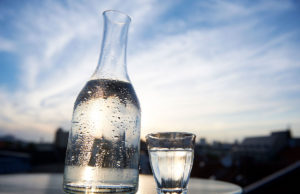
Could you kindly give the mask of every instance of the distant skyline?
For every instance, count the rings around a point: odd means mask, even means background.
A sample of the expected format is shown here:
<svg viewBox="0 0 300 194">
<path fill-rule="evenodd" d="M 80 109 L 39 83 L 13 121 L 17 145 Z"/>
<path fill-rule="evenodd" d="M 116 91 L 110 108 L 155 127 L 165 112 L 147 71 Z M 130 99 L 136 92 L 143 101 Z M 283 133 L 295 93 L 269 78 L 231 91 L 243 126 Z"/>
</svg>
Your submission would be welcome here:
<svg viewBox="0 0 300 194">
<path fill-rule="evenodd" d="M 0 135 L 11 134 L 21 139 L 38 141 L 42 138 L 46 141 L 52 141 L 57 127 L 69 129 L 73 110 L 73 104 L 79 92 L 94 71 L 98 62 L 103 28 L 102 12 L 108 9 L 120 10 L 132 17 L 129 35 L 127 61 L 129 75 L 139 98 L 142 110 L 142 137 L 150 132 L 165 131 L 188 131 L 211 140 L 232 141 L 246 136 L 267 135 L 272 131 L 291 128 L 294 136 L 300 136 L 300 2 L 292 0 L 282 1 L 218 1 L 214 0 L 202 1 L 185 1 L 181 0 L 169 1 L 79 1 L 18 1 L 1 0 L 0 8 Z"/>
</svg>

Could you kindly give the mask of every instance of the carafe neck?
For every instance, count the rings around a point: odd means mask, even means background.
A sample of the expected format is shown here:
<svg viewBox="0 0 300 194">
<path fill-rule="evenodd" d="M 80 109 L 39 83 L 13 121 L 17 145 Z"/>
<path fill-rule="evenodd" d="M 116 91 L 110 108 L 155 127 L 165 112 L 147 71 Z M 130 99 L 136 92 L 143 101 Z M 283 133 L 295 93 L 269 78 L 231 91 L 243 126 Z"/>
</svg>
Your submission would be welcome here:
<svg viewBox="0 0 300 194">
<path fill-rule="evenodd" d="M 100 56 L 97 68 L 93 75 L 92 74 L 92 79 L 108 79 L 119 80 L 127 82 L 130 82 L 127 72 L 126 58 L 127 40 L 129 25 L 131 20 L 129 16 L 120 12 L 116 11 L 106 11 L 103 13 L 104 21 L 104 26 L 103 37 Z"/>
</svg>

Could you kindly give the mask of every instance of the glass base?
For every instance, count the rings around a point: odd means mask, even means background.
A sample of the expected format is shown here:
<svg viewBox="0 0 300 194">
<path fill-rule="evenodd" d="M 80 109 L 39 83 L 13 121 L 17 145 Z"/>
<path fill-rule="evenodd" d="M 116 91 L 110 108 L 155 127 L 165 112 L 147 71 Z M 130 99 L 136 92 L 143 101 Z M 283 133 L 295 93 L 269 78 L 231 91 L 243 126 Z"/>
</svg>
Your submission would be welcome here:
<svg viewBox="0 0 300 194">
<path fill-rule="evenodd" d="M 179 188 L 157 188 L 157 193 L 160 194 L 187 194 L 187 189 Z"/>
<path fill-rule="evenodd" d="M 98 186 L 94 187 L 86 186 L 80 186 L 76 185 L 76 186 L 68 184 L 66 185 L 64 185 L 64 191 L 65 193 L 74 194 L 84 194 L 89 193 L 102 194 L 106 193 L 125 194 L 132 194 L 136 193 L 136 189 L 135 187 L 125 186 Z"/>
</svg>

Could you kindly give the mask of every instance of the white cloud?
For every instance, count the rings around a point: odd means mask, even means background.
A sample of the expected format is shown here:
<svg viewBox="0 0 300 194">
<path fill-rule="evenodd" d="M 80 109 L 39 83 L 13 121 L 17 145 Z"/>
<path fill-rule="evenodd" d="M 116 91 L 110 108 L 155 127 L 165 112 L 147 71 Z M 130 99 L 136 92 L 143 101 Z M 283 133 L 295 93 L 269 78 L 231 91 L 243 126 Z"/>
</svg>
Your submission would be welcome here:
<svg viewBox="0 0 300 194">
<path fill-rule="evenodd" d="M 8 51 L 10 52 L 15 50 L 15 44 L 11 41 L 2 37 L 0 37 L 0 51 Z"/>
<path fill-rule="evenodd" d="M 54 130 L 61 125 L 67 128 L 71 119 L 73 102 L 82 87 L 94 70 L 98 59 L 102 28 L 101 12 L 106 9 L 117 9 L 127 13 L 133 18 L 129 40 L 128 70 L 142 105 L 143 125 L 143 135 L 153 130 L 190 130 L 210 138 L 229 139 L 239 138 L 246 134 L 253 134 L 260 129 L 280 128 L 292 123 L 299 130 L 300 125 L 296 118 L 300 113 L 295 109 L 300 106 L 299 97 L 295 100 L 282 100 L 282 93 L 291 93 L 299 91 L 300 86 L 298 82 L 287 86 L 279 75 L 284 71 L 289 71 L 293 68 L 299 68 L 300 64 L 291 40 L 296 34 L 292 32 L 274 36 L 271 40 L 265 38 L 274 28 L 270 25 L 262 26 L 261 20 L 256 17 L 257 12 L 267 12 L 268 5 L 264 4 L 248 8 L 244 5 L 218 1 L 212 4 L 204 4 L 211 11 L 200 15 L 210 21 L 226 21 L 238 16 L 245 16 L 242 22 L 230 23 L 230 25 L 216 25 L 210 28 L 182 28 L 176 33 L 167 34 L 175 30 L 178 24 L 182 27 L 194 22 L 196 16 L 189 21 L 182 20 L 169 22 L 165 32 L 159 18 L 171 8 L 172 4 L 156 1 L 121 3 L 111 1 L 104 4 L 97 1 L 86 3 L 74 2 L 63 5 L 58 2 L 49 1 L 37 9 L 33 5 L 23 9 L 21 22 L 15 24 L 22 34 L 22 42 L 18 45 L 29 46 L 28 50 L 22 47 L 22 71 L 20 75 L 22 89 L 14 93 L 1 90 L 0 101 L 0 126 L 8 132 L 13 131 L 28 139 L 37 139 L 44 134 L 48 135 L 47 140 L 51 140 Z M 146 40 L 142 36 L 152 28 L 160 28 L 162 33 Z M 271 6 L 272 11 L 291 9 L 287 2 L 283 7 Z M 296 112 L 291 116 L 285 116 L 292 111 Z M 223 137 L 224 131 L 229 135 Z"/>
<path fill-rule="evenodd" d="M 134 17 L 133 32 L 136 36 L 143 31 L 139 29 L 146 15 L 151 15 L 154 19 L 163 8 L 163 3 L 160 9 L 153 9 L 159 3 L 155 0 L 144 3 L 135 2 L 139 9 L 135 9 L 131 3 L 125 3 L 109 2 L 105 3 L 97 1 L 87 3 L 74 2 L 64 5 L 59 2 L 51 1 L 37 5 L 27 5 L 20 13 L 19 19 L 15 24 L 21 36 L 17 38 L 19 49 L 22 53 L 20 78 L 21 86 L 18 92 L 1 91 L 4 99 L 1 104 L 3 108 L 0 114 L 0 125 L 4 133 L 24 134 L 21 138 L 30 139 L 40 139 L 39 135 L 45 134 L 48 141 L 52 139 L 54 130 L 60 125 L 68 127 L 71 119 L 73 103 L 77 94 L 94 71 L 98 60 L 103 20 L 100 13 L 107 9 L 117 9 L 125 12 Z M 6 41 L 4 46 L 6 50 L 13 48 L 12 43 L 10 44 Z M 10 95 L 14 97 L 9 98 Z"/>
<path fill-rule="evenodd" d="M 137 90 L 140 95 L 143 109 L 145 133 L 154 130 L 176 130 L 185 129 L 198 131 L 201 135 L 203 130 L 207 132 L 203 135 L 220 139 L 225 131 L 235 130 L 236 135 L 231 136 L 231 139 L 242 135 L 253 134 L 260 130 L 264 131 L 279 128 L 284 128 L 287 124 L 291 123 L 299 136 L 299 125 L 297 118 L 300 114 L 296 107 L 300 105 L 299 98 L 295 100 L 282 100 L 281 95 L 285 93 L 295 93 L 299 91 L 300 83 L 293 83 L 290 87 L 277 78 L 284 71 L 293 71 L 293 67 L 299 67 L 299 57 L 290 57 L 297 55 L 291 42 L 292 38 L 295 37 L 295 33 L 289 33 L 276 36 L 269 40 L 262 40 L 255 37 L 267 36 L 269 32 L 268 26 L 256 32 L 257 23 L 244 21 L 244 24 L 238 23 L 234 25 L 217 27 L 210 29 L 186 31 L 181 34 L 167 37 L 163 37 L 148 44 L 143 51 L 134 57 L 133 63 L 135 70 L 132 74 L 136 77 L 134 81 Z M 294 111 L 296 116 L 285 116 Z"/>
<path fill-rule="evenodd" d="M 221 1 L 214 0 L 210 1 L 199 1 L 197 4 L 205 10 L 204 13 L 197 13 L 198 17 L 194 17 L 195 20 L 207 20 L 211 22 L 222 22 L 226 21 L 232 24 L 247 22 L 254 20 L 260 20 L 267 15 L 262 16 L 262 14 L 272 15 L 273 14 L 277 14 L 280 12 L 288 11 L 293 9 L 293 5 L 292 1 L 277 1 L 279 0 L 271 1 L 265 1 L 251 2 L 225 1 Z M 248 21 L 243 20 L 246 18 Z"/>
</svg>

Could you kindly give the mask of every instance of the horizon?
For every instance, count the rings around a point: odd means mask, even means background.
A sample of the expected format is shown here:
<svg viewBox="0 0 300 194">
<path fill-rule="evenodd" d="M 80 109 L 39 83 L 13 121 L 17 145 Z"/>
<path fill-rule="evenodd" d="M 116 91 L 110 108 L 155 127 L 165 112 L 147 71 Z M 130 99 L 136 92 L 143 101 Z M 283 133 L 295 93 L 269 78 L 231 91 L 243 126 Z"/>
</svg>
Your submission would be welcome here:
<svg viewBox="0 0 300 194">
<path fill-rule="evenodd" d="M 141 104 L 142 112 L 141 139 L 148 133 L 162 131 L 187 131 L 195 134 L 199 137 L 224 141 L 240 140 L 247 136 L 270 134 L 271 130 L 291 128 L 293 136 L 300 136 L 300 22 L 295 18 L 300 18 L 300 3 L 296 1 L 214 1 L 167 1 L 161 2 L 157 0 L 145 2 L 134 1 L 130 2 L 117 1 L 104 3 L 97 1 L 82 2 L 42 1 L 33 0 L 29 1 L 0 1 L 0 65 L 0 135 L 9 134 L 31 141 L 38 141 L 41 137 L 46 141 L 51 141 L 58 125 L 65 129 L 70 129 L 73 107 L 75 99 L 96 68 L 99 58 L 103 27 L 102 11 L 109 9 L 119 10 L 131 16 L 127 54 L 128 73 Z"/>
<path fill-rule="evenodd" d="M 244 136 L 243 138 L 239 139 L 222 140 L 218 139 L 207 139 L 206 137 L 202 136 L 196 136 L 196 140 L 195 138 L 196 143 L 198 143 L 202 140 L 200 139 L 205 139 L 205 140 L 207 144 L 211 144 L 215 142 L 224 143 L 232 143 L 232 144 L 236 142 L 241 143 L 247 138 L 266 137 L 271 135 L 271 133 L 276 132 L 290 131 L 291 135 L 291 138 L 300 138 L 300 136 L 295 136 L 293 132 L 293 129 L 286 127 L 288 128 L 278 129 L 274 129 L 269 131 L 268 133 L 259 135 L 256 134 L 248 136 Z M 7 137 L 11 137 L 16 140 L 25 142 L 30 143 L 54 143 L 55 141 L 55 135 L 57 131 L 57 130 L 61 129 L 64 132 L 68 132 L 68 134 L 70 130 L 65 130 L 65 129 L 61 127 L 57 127 L 53 134 L 53 139 L 50 141 L 44 141 L 44 138 L 42 137 L 38 140 L 33 141 L 20 138 L 21 137 L 17 137 L 11 134 L 4 134 L 0 135 L 0 138 Z M 140 141 L 146 141 L 146 137 L 145 136 L 141 136 Z M 172 132 L 170 131 L 165 131 L 168 132 Z"/>
</svg>

